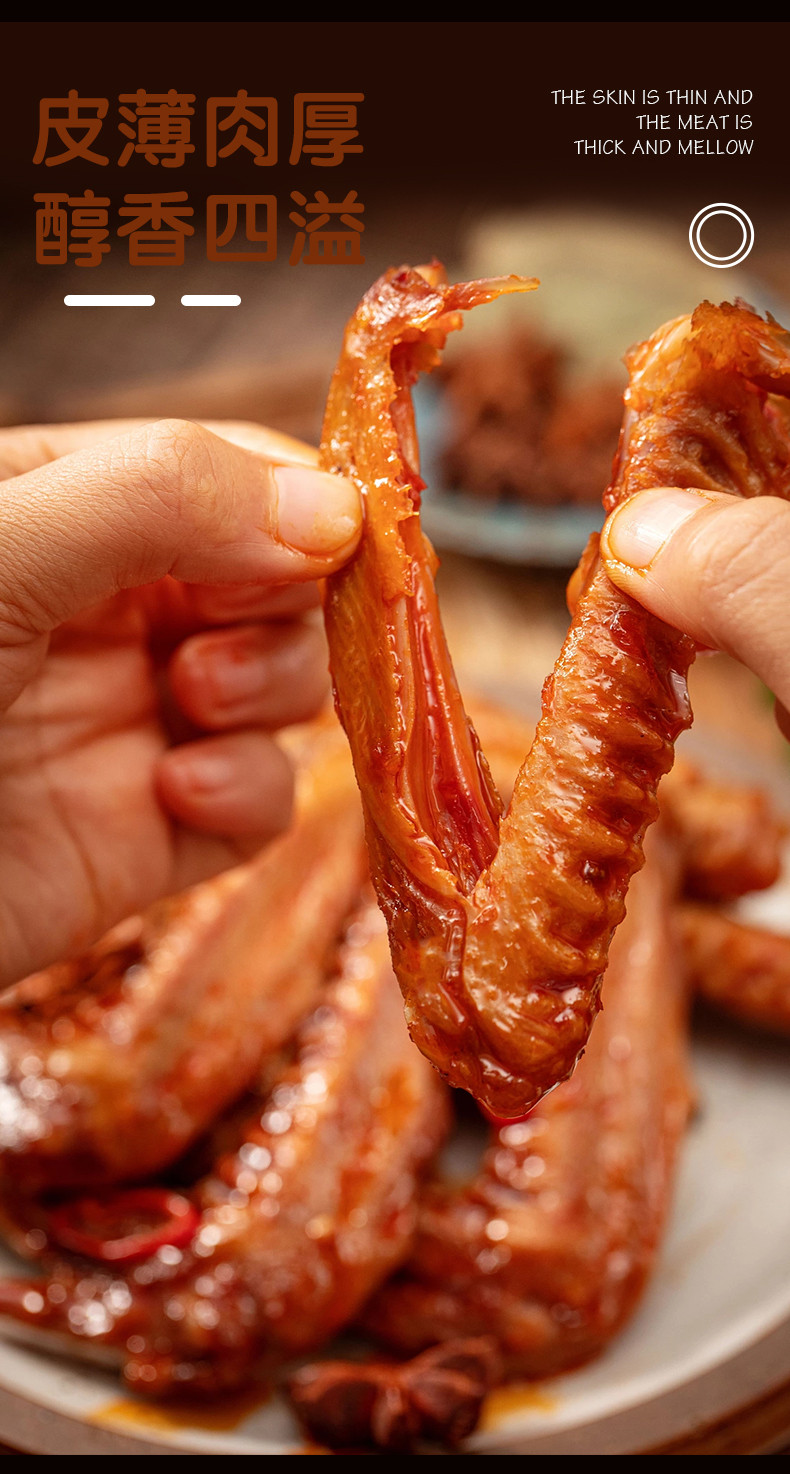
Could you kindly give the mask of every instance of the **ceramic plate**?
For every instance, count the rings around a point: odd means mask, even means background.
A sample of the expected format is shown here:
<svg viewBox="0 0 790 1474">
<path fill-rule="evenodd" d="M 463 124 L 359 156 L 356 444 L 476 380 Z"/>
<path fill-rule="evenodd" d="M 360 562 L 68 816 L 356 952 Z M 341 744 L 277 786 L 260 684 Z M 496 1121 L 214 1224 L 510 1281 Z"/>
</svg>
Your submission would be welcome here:
<svg viewBox="0 0 790 1474">
<path fill-rule="evenodd" d="M 790 1212 L 790 1043 L 773 1041 L 708 1018 L 695 1031 L 694 1058 L 699 1105 L 684 1150 L 669 1230 L 656 1275 L 636 1317 L 603 1356 L 578 1372 L 543 1382 L 506 1387 L 490 1396 L 481 1427 L 464 1450 L 471 1454 L 645 1452 L 716 1422 L 790 1380 L 790 1258 L 786 1249 Z M 174 1413 L 138 1402 L 123 1392 L 110 1370 L 82 1365 L 11 1338 L 0 1340 L 0 1439 L 38 1454 L 95 1454 L 102 1453 L 299 1454 L 308 1451 L 284 1404 L 245 1396 L 196 1413 Z M 790 879 L 744 905 L 764 924 L 790 931 Z M 719 751 L 717 767 L 737 777 L 745 771 L 739 756 Z M 790 780 L 781 772 L 772 779 L 779 803 L 790 813 Z M 0 1263 L 0 1273 L 15 1268 L 8 1255 Z M 695 732 L 693 746 L 706 746 L 704 732 Z"/>
<path fill-rule="evenodd" d="M 446 355 L 462 354 L 465 346 L 521 326 L 536 329 L 562 346 L 569 356 L 569 373 L 580 382 L 611 379 L 618 371 L 627 348 L 651 334 L 663 322 L 690 311 L 704 298 L 743 298 L 761 312 L 771 311 L 781 322 L 790 322 L 790 308 L 759 280 L 738 268 L 716 274 L 693 258 L 686 237 L 652 219 L 641 221 L 632 214 L 592 209 L 550 209 L 510 212 L 483 217 L 469 232 L 463 260 L 455 273 L 460 279 L 521 273 L 541 280 L 538 292 L 509 297 L 465 315 L 463 334 L 450 336 Z M 422 380 L 415 394 L 423 474 L 428 485 L 423 523 L 436 548 L 534 567 L 573 568 L 591 532 L 599 529 L 604 518 L 599 504 L 538 506 L 490 501 L 441 486 L 440 451 L 447 434 L 447 419 L 436 381 Z"/>
<path fill-rule="evenodd" d="M 428 380 L 417 385 L 414 396 L 422 474 L 428 486 L 422 501 L 421 518 L 424 529 L 438 551 L 445 550 L 527 567 L 553 567 L 571 569 L 576 565 L 591 533 L 601 528 L 604 514 L 599 503 L 591 506 L 531 506 L 513 502 L 489 502 L 462 491 L 443 489 L 439 468 L 441 448 L 446 428 L 446 414 L 440 391 Z"/>
</svg>

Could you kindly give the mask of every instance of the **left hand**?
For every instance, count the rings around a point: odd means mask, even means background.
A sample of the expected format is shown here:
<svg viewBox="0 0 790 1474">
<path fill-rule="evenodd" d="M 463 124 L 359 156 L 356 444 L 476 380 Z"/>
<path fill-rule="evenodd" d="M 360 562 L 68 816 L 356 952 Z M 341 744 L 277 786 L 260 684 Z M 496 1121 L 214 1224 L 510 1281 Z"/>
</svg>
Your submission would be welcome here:
<svg viewBox="0 0 790 1474">
<path fill-rule="evenodd" d="M 0 743 L 0 984 L 83 949 L 121 918 L 246 858 L 289 822 L 292 797 L 291 767 L 270 733 L 279 726 L 312 716 L 327 694 L 327 667 L 316 580 L 342 564 L 357 542 L 361 517 L 356 490 L 342 479 L 316 470 L 313 450 L 255 426 L 205 427 L 177 420 L 146 425 L 110 424 L 47 427 L 0 433 Z"/>
</svg>

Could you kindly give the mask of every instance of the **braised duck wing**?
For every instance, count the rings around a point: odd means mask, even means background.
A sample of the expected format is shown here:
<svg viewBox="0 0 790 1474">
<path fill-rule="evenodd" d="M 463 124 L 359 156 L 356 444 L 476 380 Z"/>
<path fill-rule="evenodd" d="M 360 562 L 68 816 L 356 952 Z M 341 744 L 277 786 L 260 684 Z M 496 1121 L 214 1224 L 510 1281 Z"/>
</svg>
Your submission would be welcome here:
<svg viewBox="0 0 790 1474">
<path fill-rule="evenodd" d="M 572 583 L 573 623 L 543 694 L 543 713 L 504 818 L 474 731 L 466 718 L 441 626 L 434 584 L 435 557 L 420 527 L 421 476 L 409 388 L 422 370 L 433 368 L 448 332 L 460 325 L 461 310 L 534 284 L 514 278 L 449 286 L 438 267 L 390 270 L 370 290 L 349 323 L 328 399 L 320 463 L 355 480 L 365 500 L 365 524 L 359 551 L 327 584 L 325 610 L 337 707 L 348 736 L 363 800 L 373 881 L 385 916 L 412 1038 L 451 1083 L 466 1088 L 498 1117 L 518 1117 L 574 1068 L 595 1019 L 610 941 L 624 914 L 628 885 L 641 864 L 644 833 L 657 814 L 657 783 L 672 765 L 675 738 L 691 720 L 685 678 L 695 650 L 691 641 L 644 611 L 610 583 L 593 540 Z M 742 495 L 790 495 L 790 440 L 774 398 L 790 395 L 790 357 L 784 332 L 744 307 L 703 304 L 692 316 L 669 324 L 632 352 L 621 444 L 605 504 L 609 510 L 640 489 L 657 485 L 701 486 Z"/>
</svg>

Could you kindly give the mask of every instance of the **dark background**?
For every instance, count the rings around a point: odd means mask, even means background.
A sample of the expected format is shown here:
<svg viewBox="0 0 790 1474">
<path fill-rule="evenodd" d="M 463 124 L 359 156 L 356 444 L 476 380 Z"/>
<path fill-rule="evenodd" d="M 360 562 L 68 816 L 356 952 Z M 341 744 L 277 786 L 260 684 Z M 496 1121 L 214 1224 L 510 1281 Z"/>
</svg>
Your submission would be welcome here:
<svg viewBox="0 0 790 1474">
<path fill-rule="evenodd" d="M 789 23 L 617 22 L 148 22 L 4 22 L 5 64 L 0 106 L 4 182 L 0 198 L 0 255 L 5 285 L 0 313 L 0 421 L 79 417 L 104 412 L 227 413 L 231 405 L 298 430 L 315 422 L 284 403 L 297 396 L 295 360 L 315 404 L 324 388 L 343 319 L 374 276 L 387 265 L 437 256 L 454 263 L 470 226 L 493 209 L 615 207 L 627 217 L 655 219 L 686 251 L 690 217 L 710 201 L 735 201 L 754 221 L 756 240 L 749 267 L 786 297 L 786 61 Z M 130 267 L 122 240 L 96 269 L 35 264 L 33 195 L 47 187 L 109 194 L 115 208 L 124 193 L 187 189 L 197 231 L 183 267 Z M 549 92 L 558 87 L 752 88 L 752 154 L 744 157 L 577 157 L 575 137 L 638 137 L 633 107 L 554 107 Z M 195 92 L 194 155 L 179 169 L 114 163 L 123 140 L 116 132 L 118 94 L 139 88 Z M 291 267 L 287 261 L 295 230 L 287 222 L 293 189 L 356 190 L 365 207 L 364 267 Z M 277 263 L 234 266 L 208 263 L 200 236 L 205 199 L 219 187 L 277 194 L 281 228 Z M 206 97 L 242 89 L 279 98 L 281 163 L 254 169 L 243 152 L 211 171 L 205 167 L 202 124 Z M 288 163 L 293 92 L 311 90 L 364 92 L 359 133 L 365 150 L 332 170 Z M 111 155 L 107 169 L 77 161 L 53 168 L 33 165 L 41 96 L 65 96 L 71 87 L 84 96 L 107 96 L 111 106 L 96 148 Z M 146 311 L 65 309 L 64 293 L 86 291 L 154 292 L 157 307 Z M 241 309 L 186 311 L 177 302 L 181 292 L 240 291 Z M 710 270 L 711 292 L 721 292 L 725 272 Z M 189 378 L 194 392 L 178 395 L 172 385 Z"/>
<path fill-rule="evenodd" d="M 3 27 L 7 67 L 0 107 L 4 145 L 3 213 L 13 221 L 40 183 L 42 170 L 33 166 L 39 96 L 78 92 L 112 98 L 122 91 L 180 89 L 204 97 L 239 90 L 279 96 L 287 132 L 288 100 L 298 90 L 364 91 L 362 154 L 353 161 L 355 183 L 371 197 L 412 199 L 443 197 L 455 201 L 459 210 L 492 202 L 522 203 L 539 198 L 629 198 L 640 208 L 665 195 L 685 203 L 731 176 L 734 160 L 687 158 L 577 158 L 567 142 L 582 133 L 617 137 L 631 110 L 612 107 L 554 108 L 548 93 L 555 87 L 753 88 L 754 148 L 743 177 L 744 209 L 784 190 L 781 149 L 787 133 L 787 47 L 790 24 L 778 22 L 500 22 L 479 22 L 197 22 L 6 22 Z M 204 186 L 215 176 L 196 160 L 169 174 Z M 127 189 L 151 184 L 151 166 L 130 164 L 121 174 Z M 42 172 L 79 187 L 85 168 L 77 163 Z"/>
</svg>

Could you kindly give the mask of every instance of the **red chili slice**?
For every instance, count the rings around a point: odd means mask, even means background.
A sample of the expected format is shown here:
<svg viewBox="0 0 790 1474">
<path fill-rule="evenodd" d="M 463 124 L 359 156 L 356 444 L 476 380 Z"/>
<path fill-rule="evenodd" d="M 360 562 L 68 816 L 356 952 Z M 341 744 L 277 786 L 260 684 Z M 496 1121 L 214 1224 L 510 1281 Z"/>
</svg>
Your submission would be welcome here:
<svg viewBox="0 0 790 1474">
<path fill-rule="evenodd" d="M 48 1227 L 50 1237 L 65 1249 L 104 1262 L 118 1264 L 148 1257 L 165 1245 L 181 1247 L 191 1240 L 197 1228 L 200 1216 L 194 1204 L 181 1195 L 159 1187 L 126 1190 L 104 1196 L 88 1196 L 65 1203 L 52 1211 Z"/>
</svg>

